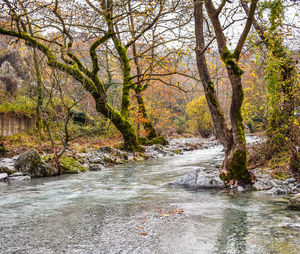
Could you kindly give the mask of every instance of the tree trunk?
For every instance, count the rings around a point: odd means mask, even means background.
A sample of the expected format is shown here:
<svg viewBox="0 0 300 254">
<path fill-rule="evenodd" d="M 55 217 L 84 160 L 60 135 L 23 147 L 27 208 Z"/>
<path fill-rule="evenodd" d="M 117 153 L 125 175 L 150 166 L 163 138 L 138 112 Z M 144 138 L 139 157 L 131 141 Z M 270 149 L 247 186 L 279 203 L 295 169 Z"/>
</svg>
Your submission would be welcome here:
<svg viewBox="0 0 300 254">
<path fill-rule="evenodd" d="M 122 135 L 124 140 L 124 144 L 123 148 L 126 150 L 131 151 L 143 151 L 143 148 L 139 145 L 136 133 L 133 127 L 129 121 L 123 117 L 120 113 L 115 110 L 107 103 L 103 103 L 103 101 L 96 98 L 95 100 L 96 104 L 96 107 L 97 111 L 104 115 L 107 118 L 111 120 L 115 127 L 119 130 Z"/>
<path fill-rule="evenodd" d="M 221 27 L 218 21 L 214 20 L 215 26 L 216 37 L 218 37 L 218 45 L 220 54 L 226 66 L 228 75 L 232 86 L 232 99 L 230 112 L 230 116 L 232 129 L 229 129 L 225 119 L 224 114 L 219 104 L 214 85 L 211 79 L 205 57 L 205 49 L 203 27 L 204 16 L 203 15 L 203 1 L 199 0 L 195 0 L 194 8 L 195 24 L 196 46 L 196 55 L 198 71 L 204 88 L 205 94 L 212 117 L 216 134 L 224 148 L 225 152 L 225 158 L 222 166 L 220 170 L 220 177 L 226 184 L 239 183 L 243 185 L 250 184 L 253 180 L 251 175 L 247 169 L 247 155 L 244 128 L 241 113 L 241 109 L 243 98 L 242 82 L 241 81 L 242 70 L 238 66 L 233 56 L 227 48 L 225 38 L 222 30 L 217 30 Z M 206 1 L 207 8 L 213 8 L 210 1 Z M 218 15 L 211 15 L 210 18 L 218 18 Z"/>
<path fill-rule="evenodd" d="M 231 127 L 232 138 L 231 145 L 227 149 L 223 166 L 223 171 L 220 175 L 224 182 L 228 182 L 232 180 L 236 180 L 243 184 L 250 184 L 252 180 L 252 177 L 247 169 L 248 164 L 247 155 L 245 136 L 245 132 L 241 112 L 241 108 L 244 96 L 242 87 L 241 76 L 235 73 L 230 66 L 227 66 L 227 70 L 232 87 L 232 99 L 230 111 Z"/>
</svg>

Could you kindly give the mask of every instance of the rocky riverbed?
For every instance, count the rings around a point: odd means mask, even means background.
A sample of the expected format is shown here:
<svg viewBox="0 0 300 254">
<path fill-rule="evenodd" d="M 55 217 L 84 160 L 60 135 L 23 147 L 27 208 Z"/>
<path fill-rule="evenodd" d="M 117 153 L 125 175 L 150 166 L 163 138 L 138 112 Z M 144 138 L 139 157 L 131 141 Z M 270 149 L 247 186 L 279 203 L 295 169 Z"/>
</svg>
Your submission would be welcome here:
<svg viewBox="0 0 300 254">
<path fill-rule="evenodd" d="M 97 150 L 84 153 L 69 153 L 61 159 L 62 174 L 75 174 L 87 171 L 100 171 L 110 166 L 124 164 L 133 161 L 140 161 L 170 156 L 183 155 L 185 152 L 200 149 L 205 149 L 218 145 L 217 141 L 213 139 L 189 138 L 185 139 L 170 139 L 167 146 L 157 145 L 147 146 L 144 153 L 130 153 L 109 147 L 102 147 Z M 58 174 L 57 169 L 53 168 L 51 164 L 51 155 L 46 155 L 40 156 L 36 150 L 30 149 L 24 153 L 12 158 L 8 158 L 0 159 L 0 184 L 5 185 L 29 180 L 36 177 L 43 177 L 54 176 Z M 188 173 L 168 184 L 176 186 L 180 186 L 191 189 L 224 189 L 225 186 L 218 176 L 218 169 L 221 165 L 222 161 L 222 157 L 218 157 L 212 161 L 210 167 L 201 167 Z M 256 177 L 256 181 L 251 189 L 269 195 L 286 195 L 290 194 L 295 195 L 295 199 L 298 200 L 296 194 L 300 193 L 300 183 L 294 178 L 290 178 L 283 181 L 273 178 L 261 169 L 255 169 L 253 173 Z M 242 187 L 238 185 L 233 191 L 243 192 L 246 190 Z M 259 142 L 260 140 L 252 136 L 248 142 Z M 300 205 L 298 208 L 294 204 L 289 206 L 293 209 L 300 209 Z"/>
<path fill-rule="evenodd" d="M 222 162 L 223 154 L 221 145 L 213 145 L 206 148 L 204 142 L 202 148 L 172 156 L 161 154 L 153 159 L 116 164 L 110 167 L 103 165 L 103 170 L 70 175 L 66 174 L 52 177 L 34 177 L 27 181 L 5 183 L 0 189 L 0 254 L 20 253 L 24 254 L 125 253 L 177 254 L 188 253 L 300 253 L 300 215 L 298 211 L 285 209 L 290 195 L 265 195 L 268 190 L 248 192 L 240 192 L 223 189 L 184 188 L 170 184 L 193 172 L 198 172 L 197 182 L 201 183 L 199 176 L 217 176 L 218 167 Z M 297 204 L 296 200 L 290 205 Z"/>
<path fill-rule="evenodd" d="M 115 165 L 127 163 L 131 161 L 140 161 L 148 159 L 160 158 L 166 156 L 173 156 L 178 154 L 182 154 L 186 151 L 190 151 L 202 148 L 207 148 L 215 145 L 218 143 L 213 139 L 207 140 L 199 138 L 190 138 L 186 139 L 176 139 L 170 140 L 168 145 L 154 145 L 145 147 L 145 152 L 141 153 L 131 153 L 109 147 L 100 147 L 98 150 L 81 153 L 68 152 L 60 160 L 62 170 L 61 174 L 74 174 L 87 171 L 99 171 L 107 167 Z M 58 174 L 58 170 L 51 165 L 51 161 L 52 155 L 45 154 L 41 156 L 35 149 L 29 149 L 29 150 L 12 158 L 0 158 L 0 182 L 5 183 L 9 183 L 17 181 L 30 180 L 31 178 L 55 176 Z"/>
</svg>

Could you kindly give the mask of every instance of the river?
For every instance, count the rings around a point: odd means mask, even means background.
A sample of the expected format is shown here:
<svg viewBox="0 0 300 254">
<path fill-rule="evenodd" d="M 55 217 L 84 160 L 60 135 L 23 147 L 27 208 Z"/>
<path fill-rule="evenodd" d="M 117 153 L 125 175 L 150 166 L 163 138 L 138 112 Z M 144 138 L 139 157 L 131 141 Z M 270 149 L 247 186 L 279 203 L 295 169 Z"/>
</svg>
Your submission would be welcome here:
<svg viewBox="0 0 300 254">
<path fill-rule="evenodd" d="M 206 253 L 300 253 L 300 212 L 285 210 L 286 202 L 285 197 L 264 195 L 257 192 L 247 193 L 230 193 L 225 191 L 207 190 L 197 191 L 166 185 L 188 172 L 199 167 L 213 167 L 221 161 L 223 155 L 221 145 L 207 148 L 189 152 L 179 155 L 114 166 L 99 172 L 89 172 L 76 175 L 66 175 L 57 177 L 34 179 L 26 183 L 4 186 L 0 187 L 0 253 L 11 253 L 45 254 L 54 253 L 154 253 L 158 254 Z"/>
</svg>

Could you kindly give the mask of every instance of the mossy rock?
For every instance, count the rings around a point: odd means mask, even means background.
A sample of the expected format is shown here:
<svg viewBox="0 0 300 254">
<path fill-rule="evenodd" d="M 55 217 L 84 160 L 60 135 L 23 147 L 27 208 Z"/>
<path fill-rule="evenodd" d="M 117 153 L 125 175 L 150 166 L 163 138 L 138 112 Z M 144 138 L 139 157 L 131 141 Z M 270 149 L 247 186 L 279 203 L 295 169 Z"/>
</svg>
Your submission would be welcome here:
<svg viewBox="0 0 300 254">
<path fill-rule="evenodd" d="M 273 178 L 279 180 L 283 181 L 288 179 L 292 176 L 286 172 L 282 171 L 278 171 L 273 174 Z"/>
<path fill-rule="evenodd" d="M 21 171 L 24 174 L 30 175 L 32 177 L 43 177 L 56 175 L 58 174 L 58 170 L 52 167 L 51 167 L 50 163 L 48 163 L 42 160 L 38 153 L 35 149 L 31 149 L 27 151 L 21 154 L 20 154 L 15 163 L 14 166 L 17 171 Z"/>
<path fill-rule="evenodd" d="M 81 165 L 78 161 L 73 158 L 65 156 L 62 156 L 60 160 L 60 164 L 62 171 L 63 174 L 77 174 L 81 172 L 85 172 L 87 169 L 87 168 Z"/>
<path fill-rule="evenodd" d="M 176 154 L 180 154 L 182 151 L 179 149 L 175 149 L 177 150 L 174 150 L 175 155 Z"/>
<path fill-rule="evenodd" d="M 9 169 L 9 168 L 4 166 L 0 166 L 0 173 L 7 173 L 8 175 L 12 174 L 16 172 L 17 171 L 13 169 Z"/>
<path fill-rule="evenodd" d="M 66 156 L 62 156 L 59 161 L 62 170 L 62 174 L 77 174 L 81 172 L 85 172 L 87 169 L 87 168 L 81 165 L 76 159 Z M 45 161 L 50 163 L 53 157 L 52 153 L 51 155 L 47 155 L 42 158 Z"/>
<path fill-rule="evenodd" d="M 161 136 L 159 136 L 154 138 L 150 140 L 146 139 L 148 138 L 143 137 L 139 137 L 138 140 L 141 145 L 151 146 L 152 145 L 159 144 L 163 145 L 167 145 L 169 144 L 165 137 Z"/>
</svg>

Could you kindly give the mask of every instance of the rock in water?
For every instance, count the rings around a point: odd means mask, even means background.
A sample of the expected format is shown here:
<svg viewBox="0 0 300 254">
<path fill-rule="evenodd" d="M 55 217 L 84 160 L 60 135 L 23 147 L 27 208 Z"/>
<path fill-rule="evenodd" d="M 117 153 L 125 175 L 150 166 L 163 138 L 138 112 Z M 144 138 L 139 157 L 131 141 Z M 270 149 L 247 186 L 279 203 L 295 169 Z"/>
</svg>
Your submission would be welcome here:
<svg viewBox="0 0 300 254">
<path fill-rule="evenodd" d="M 224 188 L 225 186 L 221 179 L 217 176 L 204 175 L 200 170 L 196 170 L 198 171 L 193 171 L 188 173 L 181 178 L 169 184 L 172 185 L 183 186 L 188 188 L 199 189 L 217 189 Z"/>
<path fill-rule="evenodd" d="M 290 199 L 288 204 L 287 207 L 288 209 L 295 210 L 299 210 L 300 212 L 300 194 L 296 194 L 293 198 Z"/>
<path fill-rule="evenodd" d="M 0 183 L 2 181 L 6 181 L 8 176 L 8 174 L 6 173 L 0 173 Z"/>
<path fill-rule="evenodd" d="M 54 168 L 51 167 L 51 165 L 41 160 L 41 159 L 38 153 L 35 149 L 31 149 L 19 155 L 14 165 L 15 169 L 22 172 L 23 173 L 31 176 L 32 177 L 41 177 L 57 175 L 58 174 L 58 170 Z"/>
<path fill-rule="evenodd" d="M 21 176 L 9 176 L 8 179 L 10 181 L 18 181 L 31 180 L 31 177 L 28 175 L 25 175 Z"/>
</svg>

